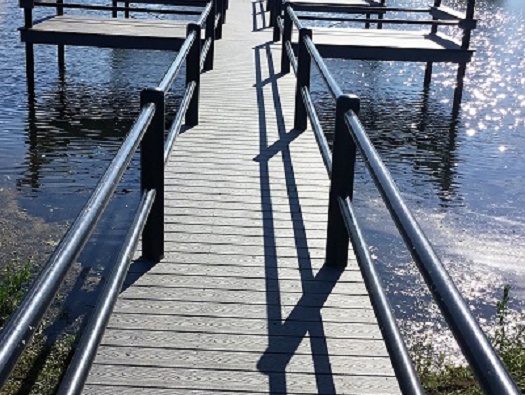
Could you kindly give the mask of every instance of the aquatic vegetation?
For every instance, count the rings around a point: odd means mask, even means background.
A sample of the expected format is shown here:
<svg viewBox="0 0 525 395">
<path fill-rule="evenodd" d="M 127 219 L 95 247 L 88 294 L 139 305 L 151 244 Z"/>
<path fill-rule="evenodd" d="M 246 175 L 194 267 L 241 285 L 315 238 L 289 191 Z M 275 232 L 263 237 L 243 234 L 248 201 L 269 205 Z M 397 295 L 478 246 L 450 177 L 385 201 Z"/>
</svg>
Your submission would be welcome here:
<svg viewBox="0 0 525 395">
<path fill-rule="evenodd" d="M 43 330 L 46 326 L 46 322 L 43 322 L 19 361 L 6 385 L 0 391 L 0 395 L 21 394 L 36 394 L 41 395 L 54 394 L 62 376 L 65 372 L 73 353 L 75 342 L 75 337 L 70 335 L 64 335 L 50 345 Z M 31 279 L 31 262 L 27 261 L 24 265 L 14 262 L 7 263 L 2 269 L 0 279 L 0 328 L 3 328 L 9 317 L 24 297 Z"/>
<path fill-rule="evenodd" d="M 471 370 L 468 366 L 460 366 L 447 362 L 446 354 L 434 352 L 431 342 L 427 341 L 412 346 L 412 356 L 422 383 L 427 394 L 448 394 L 479 395 L 483 394 L 477 383 Z M 506 285 L 503 290 L 503 296 L 497 304 L 497 310 L 490 339 L 494 347 L 514 380 L 522 392 L 525 392 L 525 314 L 511 314 L 509 307 L 511 286 Z"/>
</svg>

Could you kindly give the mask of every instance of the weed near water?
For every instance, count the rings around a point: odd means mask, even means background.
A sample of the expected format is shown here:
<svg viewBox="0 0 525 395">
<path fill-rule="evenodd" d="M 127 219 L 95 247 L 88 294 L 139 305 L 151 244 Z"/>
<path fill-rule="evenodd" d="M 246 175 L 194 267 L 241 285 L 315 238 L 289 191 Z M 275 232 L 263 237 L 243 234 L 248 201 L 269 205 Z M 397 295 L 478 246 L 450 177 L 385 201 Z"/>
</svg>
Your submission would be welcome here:
<svg viewBox="0 0 525 395">
<path fill-rule="evenodd" d="M 457 366 L 451 363 L 447 363 L 445 354 L 440 353 L 436 354 L 433 349 L 432 343 L 427 342 L 412 346 L 412 354 L 415 364 L 426 394 L 431 395 L 443 394 L 448 395 L 456 394 L 467 395 L 483 395 L 471 370 L 468 366 Z M 509 304 L 510 298 L 510 286 L 505 286 L 503 290 L 503 296 L 497 304 L 497 311 L 493 327 L 493 333 L 490 337 L 493 346 L 505 365 L 510 374 L 522 392 L 525 393 L 525 315 L 522 314 L 518 316 L 510 314 Z"/>
<path fill-rule="evenodd" d="M 54 394 L 72 356 L 76 337 L 69 335 L 62 336 L 56 341 L 49 345 L 43 330 L 45 322 L 39 328 L 25 350 L 6 384 L 0 391 L 0 395 L 22 394 L 49 395 Z M 31 262 L 21 265 L 16 263 L 7 263 L 3 268 L 0 279 L 0 330 L 4 326 L 8 319 L 25 295 L 31 275 Z"/>
<path fill-rule="evenodd" d="M 5 265 L 0 276 L 0 328 L 2 328 L 9 317 L 19 303 L 24 295 L 28 283 L 31 275 L 31 264 L 28 260 L 25 264 L 19 265 L 15 263 L 10 263 Z"/>
</svg>

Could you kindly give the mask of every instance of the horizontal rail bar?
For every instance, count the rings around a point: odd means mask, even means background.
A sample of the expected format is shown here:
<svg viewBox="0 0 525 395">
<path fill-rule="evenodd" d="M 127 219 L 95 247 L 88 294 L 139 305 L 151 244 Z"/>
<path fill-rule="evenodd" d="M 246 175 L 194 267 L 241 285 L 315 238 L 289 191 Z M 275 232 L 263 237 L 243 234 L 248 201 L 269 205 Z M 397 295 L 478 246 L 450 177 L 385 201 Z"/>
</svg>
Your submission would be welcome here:
<svg viewBox="0 0 525 395">
<path fill-rule="evenodd" d="M 345 5 L 340 5 L 340 6 L 333 4 L 322 5 L 292 4 L 292 6 L 296 12 L 320 12 L 316 10 L 318 10 L 320 6 L 323 11 L 321 12 L 325 12 L 329 9 L 331 10 L 327 12 L 329 12 L 337 13 L 335 12 L 344 13 L 346 12 L 351 13 L 375 13 L 398 12 L 421 13 L 430 13 L 431 9 L 430 7 L 426 8 L 393 7 L 369 7 Z"/>
<path fill-rule="evenodd" d="M 204 66 L 208 52 L 211 46 L 212 39 L 210 38 L 208 38 L 205 42 L 201 51 L 200 60 L 200 66 L 201 72 L 204 68 Z"/>
<path fill-rule="evenodd" d="M 452 20 L 453 21 L 437 20 L 413 20 L 391 19 L 381 19 L 359 18 L 334 17 L 321 15 L 322 16 L 311 16 L 301 16 L 300 18 L 304 20 L 315 20 L 338 21 L 370 23 L 402 24 L 417 25 L 456 26 L 460 24 L 460 21 Z"/>
<path fill-rule="evenodd" d="M 287 41 L 285 45 L 287 54 L 289 59 L 289 61 L 293 69 L 295 75 L 297 76 L 298 67 L 297 60 L 293 51 L 292 45 L 290 41 Z"/>
<path fill-rule="evenodd" d="M 397 324 L 378 272 L 373 261 L 356 216 L 353 210 L 352 204 L 349 198 L 344 199 L 339 198 L 338 201 L 342 216 L 349 234 L 366 287 L 371 299 L 375 314 L 378 320 L 380 329 L 386 344 L 402 395 L 425 395 L 423 390 L 409 353 Z"/>
<path fill-rule="evenodd" d="M 134 253 L 136 249 L 156 194 L 156 190 L 149 190 L 144 192 L 132 224 L 108 280 L 100 294 L 87 326 L 59 388 L 58 395 L 80 395 L 84 386 L 106 328 L 128 271 Z"/>
<path fill-rule="evenodd" d="M 141 140 L 153 118 L 155 111 L 155 105 L 149 104 L 143 108 L 122 145 L 100 180 L 90 198 L 72 225 L 39 275 L 3 330 L 0 340 L 0 388 L 4 385 L 13 367 L 38 326 L 60 286 L 70 266 L 77 258 L 102 214 L 139 145 Z"/>
<path fill-rule="evenodd" d="M 357 116 L 352 112 L 348 112 L 345 116 L 345 121 L 352 138 L 363 157 L 366 165 L 407 247 L 424 278 L 436 302 L 484 391 L 490 394 L 506 394 L 519 395 L 520 392 L 514 383 L 466 304 L 454 283 L 433 249 L 416 220 L 408 208 L 394 182 L 392 177 L 364 130 Z"/>
<path fill-rule="evenodd" d="M 183 64 L 196 37 L 196 32 L 191 32 L 187 37 L 180 49 L 174 61 L 159 84 L 158 88 L 164 92 L 169 91 Z"/>
<path fill-rule="evenodd" d="M 286 10 L 288 13 L 293 23 L 299 30 L 303 28 L 303 25 L 297 16 L 292 7 L 288 6 Z"/>
<path fill-rule="evenodd" d="M 202 27 L 204 27 L 206 20 L 212 9 L 212 2 L 210 1 L 206 6 L 204 10 L 201 13 L 201 15 L 196 23 L 200 25 Z M 211 0 L 213 1 L 215 0 Z"/>
<path fill-rule="evenodd" d="M 89 10 L 106 11 L 126 11 L 143 12 L 165 14 L 193 15 L 200 15 L 202 11 L 180 10 L 167 10 L 163 9 L 143 8 L 118 7 L 106 6 L 90 5 L 78 4 L 56 3 L 51 3 L 35 2 L 34 5 L 36 6 L 58 8 L 81 9 Z"/>
<path fill-rule="evenodd" d="M 324 133 L 322 126 L 319 119 L 309 92 L 305 87 L 301 91 L 302 96 L 309 119 L 314 132 L 315 137 L 321 153 L 322 158 L 330 179 L 331 178 L 332 170 L 332 157 L 329 145 Z"/>
<path fill-rule="evenodd" d="M 188 85 L 178 110 L 176 116 L 168 133 L 164 147 L 164 163 L 168 163 L 169 155 L 176 140 L 180 132 L 183 122 L 183 120 L 188 108 L 196 87 L 196 83 L 193 81 L 188 84 Z"/>
<path fill-rule="evenodd" d="M 329 71 L 323 59 L 319 53 L 315 45 L 310 37 L 305 37 L 305 43 L 306 47 L 316 66 L 319 71 L 322 78 L 333 98 L 335 99 L 343 94 L 343 92 Z"/>
</svg>

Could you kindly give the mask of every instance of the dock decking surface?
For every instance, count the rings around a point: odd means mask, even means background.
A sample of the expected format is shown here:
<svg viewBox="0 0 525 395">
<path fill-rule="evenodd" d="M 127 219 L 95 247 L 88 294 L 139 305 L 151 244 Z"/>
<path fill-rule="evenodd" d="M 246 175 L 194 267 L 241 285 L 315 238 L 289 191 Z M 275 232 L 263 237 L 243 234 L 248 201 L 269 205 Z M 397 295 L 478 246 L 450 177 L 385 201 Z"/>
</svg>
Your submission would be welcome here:
<svg viewBox="0 0 525 395">
<path fill-rule="evenodd" d="M 101 345 L 85 389 L 85 394 L 262 394 L 399 394 L 399 388 L 364 285 L 353 254 L 345 271 L 323 268 L 329 183 L 312 131 L 292 131 L 295 77 L 279 75 L 280 45 L 271 43 L 271 29 L 262 29 L 262 4 L 244 0 L 230 1 L 228 22 L 224 27 L 222 40 L 217 41 L 214 70 L 203 74 L 201 82 L 200 125 L 184 132 L 177 141 L 166 170 L 166 252 L 164 260 L 152 267 L 147 267 L 139 261 L 133 264 Z"/>
<path fill-rule="evenodd" d="M 312 38 L 321 56 L 328 58 L 339 58 L 369 60 L 436 62 L 446 62 L 461 63 L 470 61 L 474 51 L 462 49 L 461 44 L 443 34 L 430 34 L 430 28 L 423 27 L 423 31 L 413 30 L 409 31 L 401 30 L 327 27 L 312 27 L 313 34 Z M 298 38 L 298 31 L 294 28 L 293 39 L 296 47 Z"/>
<path fill-rule="evenodd" d="M 138 49 L 178 50 L 186 38 L 186 30 L 189 20 L 177 20 L 131 19 L 77 15 L 65 15 L 54 17 L 35 24 L 32 28 L 22 30 L 22 41 L 40 44 L 55 44 L 121 48 Z M 196 21 L 197 17 L 192 20 Z"/>
</svg>

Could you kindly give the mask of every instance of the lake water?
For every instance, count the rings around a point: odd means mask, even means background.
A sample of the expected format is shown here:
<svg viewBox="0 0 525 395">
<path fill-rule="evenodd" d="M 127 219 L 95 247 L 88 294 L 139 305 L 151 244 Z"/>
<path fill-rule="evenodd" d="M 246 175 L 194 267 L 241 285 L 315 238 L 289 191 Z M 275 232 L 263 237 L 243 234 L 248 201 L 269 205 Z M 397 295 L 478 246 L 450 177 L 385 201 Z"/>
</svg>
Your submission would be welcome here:
<svg viewBox="0 0 525 395">
<path fill-rule="evenodd" d="M 476 9 L 479 26 L 473 33 L 472 46 L 478 51 L 468 66 L 461 109 L 458 118 L 451 115 L 456 69 L 454 65 L 435 65 L 432 84 L 428 92 L 423 89 L 423 68 L 422 64 L 328 60 L 330 69 L 345 91 L 358 94 L 362 99 L 362 120 L 408 203 L 472 307 L 483 320 L 490 315 L 503 284 L 512 284 L 516 310 L 522 310 L 525 299 L 525 196 L 525 165 L 523 136 L 525 129 L 525 2 L 521 0 L 479 0 Z M 36 94 L 34 102 L 28 99 L 25 86 L 24 51 L 17 28 L 23 25 L 22 16 L 15 0 L 0 0 L 0 189 L 14 197 L 20 210 L 53 226 L 63 226 L 74 219 L 116 151 L 138 112 L 140 90 L 158 83 L 175 54 L 159 52 L 79 48 L 66 48 L 66 76 L 58 75 L 55 47 L 36 46 Z M 425 323 L 428 298 L 423 296 L 419 278 L 402 247 L 379 196 L 363 168 L 359 165 L 355 199 L 370 243 L 400 318 Z M 107 216 L 95 236 L 107 240 L 123 234 L 129 215 L 129 207 L 137 203 L 138 171 L 127 172 Z M 314 81 L 315 97 L 326 124 L 330 124 L 333 105 L 319 83 Z M 116 249 L 110 247 L 81 261 L 88 267 L 111 261 Z M 422 6 L 428 2 L 389 0 L 389 5 Z M 465 2 L 457 0 L 444 4 L 461 9 Z"/>
</svg>

